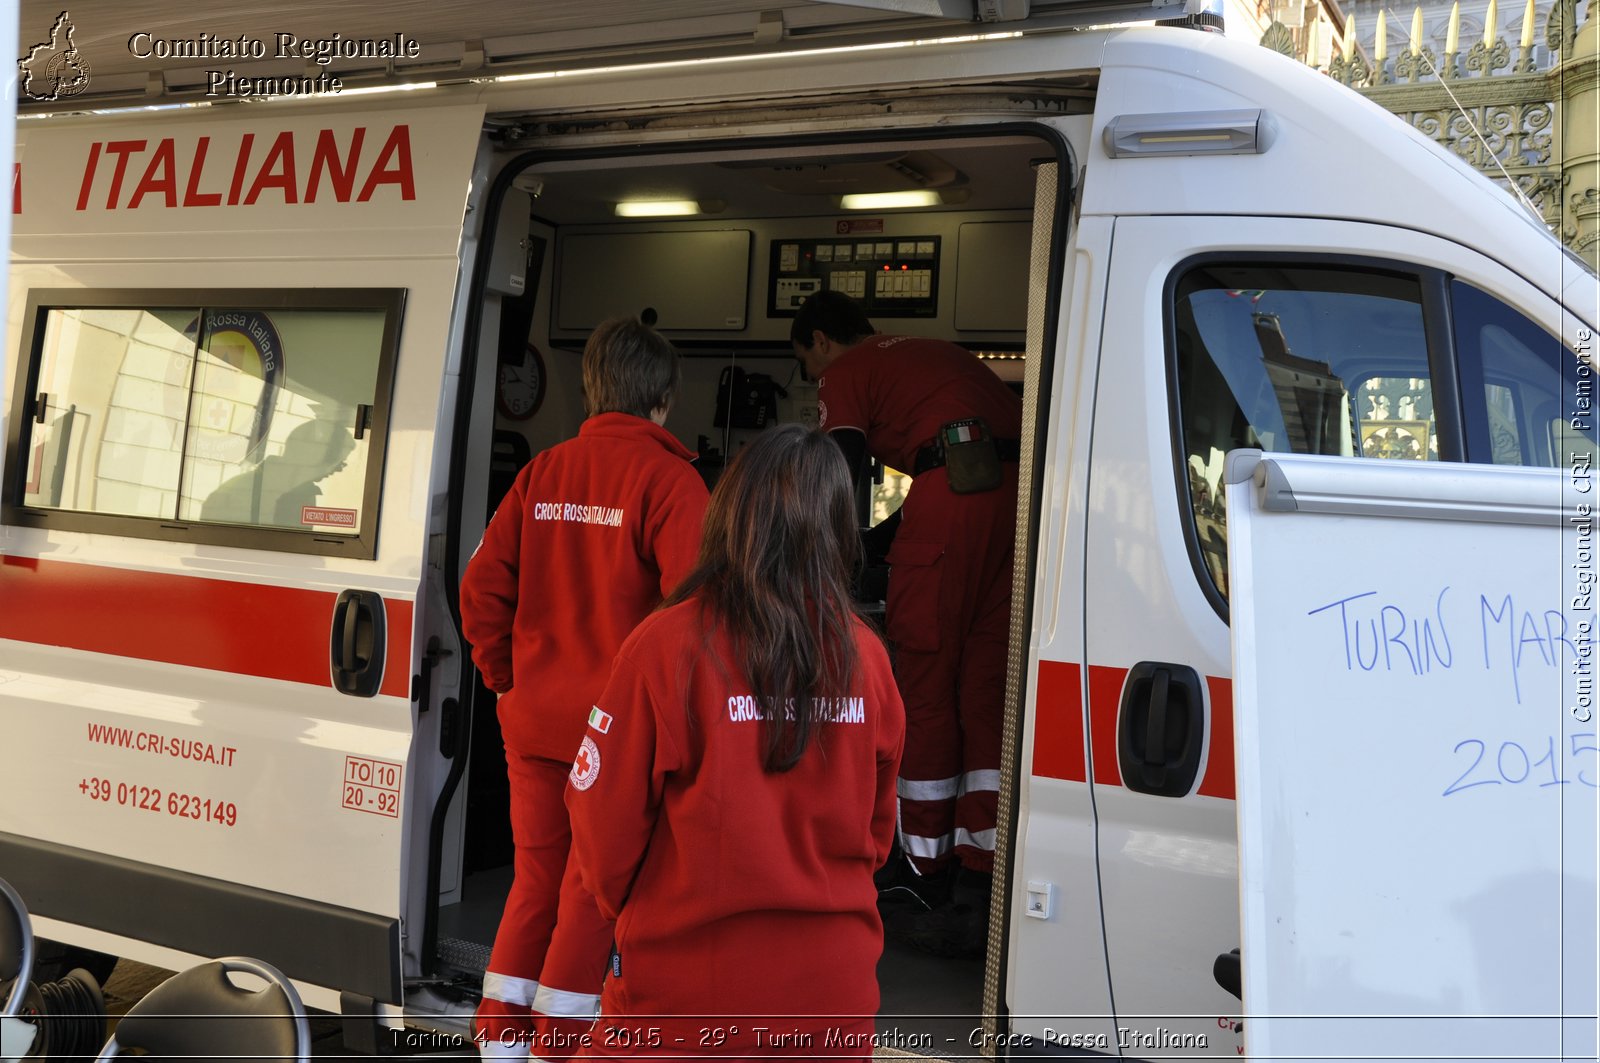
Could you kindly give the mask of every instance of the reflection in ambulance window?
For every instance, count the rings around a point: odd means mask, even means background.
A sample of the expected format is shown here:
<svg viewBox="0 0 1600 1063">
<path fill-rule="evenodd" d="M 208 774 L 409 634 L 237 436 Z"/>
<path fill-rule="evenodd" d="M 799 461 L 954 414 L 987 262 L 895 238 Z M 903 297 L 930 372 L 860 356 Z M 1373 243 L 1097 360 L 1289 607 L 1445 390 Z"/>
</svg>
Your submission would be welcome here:
<svg viewBox="0 0 1600 1063">
<path fill-rule="evenodd" d="M 266 457 L 261 463 L 224 481 L 202 501 L 199 518 L 208 521 L 301 528 L 305 523 L 327 523 L 326 513 L 319 513 L 320 483 L 344 469 L 355 443 L 348 427 L 315 420 L 299 423 L 286 437 L 281 453 Z"/>
<path fill-rule="evenodd" d="M 43 309 L 37 352 L 37 381 L 18 464 L 23 464 L 22 504 L 39 510 L 231 524 L 356 537 L 362 535 L 374 409 L 391 310 L 373 307 L 298 309 L 226 309 L 192 304 L 185 306 L 60 307 Z"/>
<path fill-rule="evenodd" d="M 43 419 L 31 429 L 23 503 L 30 506 L 129 516 L 171 516 L 176 503 L 186 394 L 194 357 L 194 343 L 184 332 L 198 311 L 191 309 L 54 309 L 47 311 L 40 350 L 37 392 L 44 406 Z"/>
<path fill-rule="evenodd" d="M 369 436 L 355 439 L 354 427 L 375 393 L 385 316 L 382 310 L 278 310 L 217 312 L 211 316 L 198 354 L 179 517 L 184 519 L 355 535 L 365 486 Z"/>
<path fill-rule="evenodd" d="M 1497 464 L 1569 468 L 1581 460 L 1592 466 L 1597 458 L 1594 371 L 1565 348 L 1561 341 L 1510 306 L 1459 279 L 1451 284 L 1451 307 L 1458 360 L 1463 370 L 1463 395 L 1481 394 L 1484 402 L 1481 420 L 1476 405 L 1468 403 L 1468 437 L 1472 460 Z"/>
<path fill-rule="evenodd" d="M 1437 459 L 1420 283 L 1412 276 L 1357 268 L 1264 264 L 1218 264 L 1195 268 L 1179 279 L 1172 311 L 1179 424 L 1186 476 L 1182 482 L 1194 538 L 1210 580 L 1224 599 L 1227 595 L 1225 499 L 1221 479 L 1224 455 L 1232 449 L 1387 458 Z"/>
<path fill-rule="evenodd" d="M 1361 382 L 1356 391 L 1357 420 L 1362 456 L 1387 460 L 1439 460 L 1431 384 L 1426 378 L 1374 375 Z"/>
</svg>

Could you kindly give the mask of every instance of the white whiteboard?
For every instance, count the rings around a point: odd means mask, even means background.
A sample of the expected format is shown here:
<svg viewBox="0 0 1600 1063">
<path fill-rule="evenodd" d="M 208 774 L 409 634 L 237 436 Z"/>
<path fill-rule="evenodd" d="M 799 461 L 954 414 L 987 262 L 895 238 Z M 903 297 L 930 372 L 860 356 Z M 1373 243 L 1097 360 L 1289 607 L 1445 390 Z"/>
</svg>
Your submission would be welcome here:
<svg viewBox="0 0 1600 1063">
<path fill-rule="evenodd" d="M 1227 497 L 1240 839 L 1244 1045 L 1254 1059 L 1590 1059 L 1597 1053 L 1597 823 L 1595 543 L 1593 473 L 1238 453 L 1229 456 Z"/>
</svg>

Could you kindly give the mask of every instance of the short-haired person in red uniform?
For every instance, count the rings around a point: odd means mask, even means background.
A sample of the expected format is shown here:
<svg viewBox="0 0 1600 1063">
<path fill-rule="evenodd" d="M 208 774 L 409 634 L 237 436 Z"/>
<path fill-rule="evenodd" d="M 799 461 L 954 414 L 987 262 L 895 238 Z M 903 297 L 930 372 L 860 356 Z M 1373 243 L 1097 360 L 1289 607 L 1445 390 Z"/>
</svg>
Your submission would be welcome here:
<svg viewBox="0 0 1600 1063">
<path fill-rule="evenodd" d="M 885 623 L 907 716 L 907 738 L 899 785 L 901 848 L 920 877 L 909 880 L 921 903 L 898 908 L 890 932 L 928 951 L 946 955 L 979 955 L 985 946 L 995 840 L 1016 509 L 1021 399 L 969 351 L 940 339 L 879 334 L 858 303 L 839 291 L 812 294 L 799 308 L 790 332 L 795 354 L 818 387 L 820 425 L 838 442 L 857 478 L 864 471 L 866 454 L 913 477 L 887 557 L 890 566 Z"/>
<path fill-rule="evenodd" d="M 463 628 L 486 686 L 497 692 L 511 787 L 514 876 L 483 984 L 475 1031 L 483 1058 L 554 1058 L 568 1054 L 595 1014 L 613 932 L 569 867 L 570 828 L 563 795 L 572 760 L 617 650 L 631 631 L 692 568 L 698 552 L 707 492 L 687 449 L 663 426 L 680 380 L 677 353 L 659 333 L 632 319 L 602 323 L 588 339 L 581 362 L 587 414 L 577 436 L 539 454 L 519 473 L 467 567 L 461 590 Z"/>
<path fill-rule="evenodd" d="M 854 612 L 850 584 L 859 547 L 849 477 L 838 448 L 820 433 L 787 424 L 766 430 L 738 454 L 712 493 L 699 563 L 662 609 L 643 622 L 622 647 L 572 768 L 567 797 L 573 825 L 573 858 L 603 914 L 616 919 L 616 946 L 588 1056 L 799 1055 L 869 1060 L 879 993 L 875 970 L 884 945 L 873 876 L 893 844 L 896 776 L 904 733 L 903 710 L 882 642 Z"/>
</svg>

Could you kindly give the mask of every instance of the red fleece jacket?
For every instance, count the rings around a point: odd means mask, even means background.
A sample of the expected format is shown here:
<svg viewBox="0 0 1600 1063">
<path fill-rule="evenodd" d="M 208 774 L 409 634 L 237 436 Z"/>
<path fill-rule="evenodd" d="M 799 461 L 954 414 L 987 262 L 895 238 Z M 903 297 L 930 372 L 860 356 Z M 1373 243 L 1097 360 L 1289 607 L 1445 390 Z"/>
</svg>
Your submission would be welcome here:
<svg viewBox="0 0 1600 1063">
<path fill-rule="evenodd" d="M 497 709 L 508 749 L 569 762 L 582 736 L 584 722 L 607 677 L 613 657 L 629 633 L 692 568 L 699 549 L 708 491 L 690 462 L 692 455 L 668 431 L 646 419 L 608 412 L 585 420 L 577 437 L 542 452 L 524 468 L 496 512 L 466 570 L 461 589 L 462 626 L 486 685 L 502 695 Z"/>
<path fill-rule="evenodd" d="M 606 1038 L 607 1022 L 639 1025 L 627 1016 L 680 1017 L 643 1020 L 663 1030 L 663 1044 L 634 1046 L 647 1053 L 720 1054 L 771 1049 L 771 1033 L 810 1029 L 819 1049 L 830 1026 L 861 1027 L 829 1016 L 865 1016 L 868 1031 L 880 1000 L 875 970 L 883 945 L 872 872 L 887 859 L 894 831 L 897 773 L 904 736 L 904 711 L 882 643 L 863 622 L 855 626 L 860 668 L 849 696 L 831 699 L 832 718 L 795 768 L 775 775 L 763 771 L 762 721 L 726 630 L 709 637 L 698 597 L 650 616 L 626 641 L 583 740 L 566 793 L 573 826 L 572 856 L 604 916 L 616 918 L 616 955 L 604 991 L 594 1054 L 613 1054 L 625 1046 Z M 748 1020 L 723 1042 L 700 1043 L 698 1015 L 766 1017 L 770 1022 L 766 1043 Z"/>
</svg>

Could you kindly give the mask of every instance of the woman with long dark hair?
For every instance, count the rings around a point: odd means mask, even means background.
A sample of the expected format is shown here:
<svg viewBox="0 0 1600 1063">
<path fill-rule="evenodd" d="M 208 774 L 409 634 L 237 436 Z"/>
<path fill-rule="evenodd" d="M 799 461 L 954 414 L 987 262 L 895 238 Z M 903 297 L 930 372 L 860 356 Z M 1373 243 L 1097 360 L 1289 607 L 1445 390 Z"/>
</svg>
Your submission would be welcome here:
<svg viewBox="0 0 1600 1063">
<path fill-rule="evenodd" d="M 792 424 L 768 430 L 740 452 L 711 495 L 698 565 L 658 611 L 644 621 L 623 645 L 574 763 L 566 796 L 573 824 L 573 858 L 604 915 L 616 919 L 615 950 L 602 997 L 602 1015 L 586 1053 L 595 1056 L 767 1054 L 868 1058 L 879 993 L 874 970 L 883 946 L 872 873 L 887 859 L 894 831 L 896 775 L 904 736 L 904 712 L 882 644 L 851 606 L 850 583 L 859 545 L 849 475 L 834 442 Z"/>
</svg>

